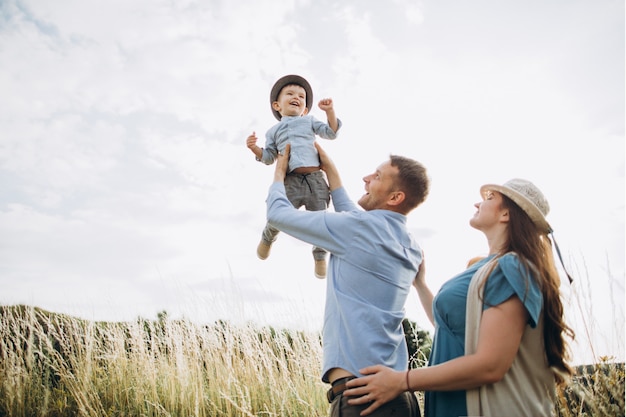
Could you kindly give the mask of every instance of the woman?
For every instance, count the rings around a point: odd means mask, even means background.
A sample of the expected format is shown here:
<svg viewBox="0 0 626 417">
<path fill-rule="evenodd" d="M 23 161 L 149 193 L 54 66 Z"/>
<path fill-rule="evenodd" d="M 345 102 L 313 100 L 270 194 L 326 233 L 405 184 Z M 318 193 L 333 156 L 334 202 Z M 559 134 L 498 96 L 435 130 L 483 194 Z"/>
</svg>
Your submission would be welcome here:
<svg viewBox="0 0 626 417">
<path fill-rule="evenodd" d="M 344 395 L 352 397 L 350 404 L 370 404 L 361 415 L 366 415 L 403 391 L 425 391 L 425 417 L 466 416 L 548 416 L 552 414 L 555 384 L 565 382 L 573 372 L 565 360 L 570 359 L 565 336 L 574 337 L 572 329 L 565 324 L 559 290 L 560 280 L 555 266 L 550 238 L 551 229 L 546 219 L 549 207 L 542 193 L 530 181 L 515 179 L 501 185 L 486 185 L 480 188 L 483 201 L 476 204 L 477 211 L 469 224 L 484 233 L 489 244 L 489 255 L 444 284 L 435 298 L 425 283 L 425 267 L 421 268 L 414 282 L 421 302 L 436 330 L 428 367 L 398 372 L 380 365 L 373 366 L 360 370 L 364 377 L 350 381 Z"/>
</svg>

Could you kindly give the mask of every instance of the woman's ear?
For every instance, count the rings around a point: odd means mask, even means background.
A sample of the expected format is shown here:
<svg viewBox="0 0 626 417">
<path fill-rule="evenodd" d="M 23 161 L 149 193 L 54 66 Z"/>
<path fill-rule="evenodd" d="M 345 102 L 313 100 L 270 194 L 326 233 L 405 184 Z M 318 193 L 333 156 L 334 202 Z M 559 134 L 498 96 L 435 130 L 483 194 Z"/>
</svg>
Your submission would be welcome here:
<svg viewBox="0 0 626 417">
<path fill-rule="evenodd" d="M 504 223 L 508 223 L 510 219 L 509 212 L 509 210 L 507 209 L 503 209 L 501 214 L 500 215 L 500 221 Z"/>
</svg>

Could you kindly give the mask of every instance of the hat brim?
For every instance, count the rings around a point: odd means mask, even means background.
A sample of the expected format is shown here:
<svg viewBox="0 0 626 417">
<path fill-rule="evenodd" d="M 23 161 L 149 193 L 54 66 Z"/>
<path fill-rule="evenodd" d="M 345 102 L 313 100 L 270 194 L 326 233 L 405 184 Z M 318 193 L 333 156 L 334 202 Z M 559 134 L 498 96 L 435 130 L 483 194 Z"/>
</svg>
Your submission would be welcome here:
<svg viewBox="0 0 626 417">
<path fill-rule="evenodd" d="M 540 230 L 549 233 L 553 230 L 552 229 L 542 212 L 537 208 L 535 204 L 523 195 L 515 190 L 511 188 L 495 184 L 486 184 L 481 187 L 480 192 L 482 197 L 484 198 L 487 191 L 496 191 L 508 197 L 527 213 L 530 218 Z"/>
<path fill-rule="evenodd" d="M 280 113 L 273 108 L 272 104 L 277 100 L 281 90 L 286 86 L 295 84 L 300 86 L 305 89 L 306 95 L 306 105 L 307 109 L 311 110 L 313 100 L 313 96 L 312 89 L 310 85 L 307 80 L 300 76 L 291 74 L 281 77 L 274 85 L 271 90 L 270 95 L 270 103 L 272 112 L 275 118 L 280 121 L 282 117 Z"/>
</svg>

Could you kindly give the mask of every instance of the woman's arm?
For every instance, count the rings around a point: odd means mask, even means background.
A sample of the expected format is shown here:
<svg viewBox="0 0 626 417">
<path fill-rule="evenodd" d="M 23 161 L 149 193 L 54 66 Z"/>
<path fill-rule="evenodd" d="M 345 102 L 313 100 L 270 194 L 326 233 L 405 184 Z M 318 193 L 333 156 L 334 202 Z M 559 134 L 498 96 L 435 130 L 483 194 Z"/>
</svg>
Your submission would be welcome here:
<svg viewBox="0 0 626 417">
<path fill-rule="evenodd" d="M 366 376 L 349 381 L 344 395 L 359 397 L 349 400 L 350 404 L 360 404 L 373 403 L 360 414 L 366 417 L 379 407 L 407 390 L 414 391 L 430 391 L 465 390 L 496 382 L 502 379 L 513 363 L 520 344 L 523 333 L 528 321 L 528 313 L 518 297 L 514 296 L 497 306 L 491 307 L 484 311 L 481 320 L 476 354 L 463 356 L 438 365 L 410 370 L 407 388 L 407 373 L 396 371 L 380 365 L 372 366 L 359 371 Z"/>
<path fill-rule="evenodd" d="M 419 298 L 423 308 L 427 315 L 432 325 L 434 325 L 433 310 L 433 294 L 430 289 L 427 285 L 425 281 L 425 275 L 426 271 L 425 262 L 424 256 L 422 256 L 422 261 L 418 270 L 418 272 L 413 282 L 413 286 L 416 288 Z"/>
</svg>

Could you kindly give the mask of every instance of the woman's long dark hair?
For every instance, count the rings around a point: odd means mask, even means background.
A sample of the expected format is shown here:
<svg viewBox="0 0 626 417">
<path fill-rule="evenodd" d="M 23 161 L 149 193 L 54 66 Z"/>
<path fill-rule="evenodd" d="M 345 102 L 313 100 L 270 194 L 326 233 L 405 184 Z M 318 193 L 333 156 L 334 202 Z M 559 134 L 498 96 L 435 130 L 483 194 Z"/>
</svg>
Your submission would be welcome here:
<svg viewBox="0 0 626 417">
<path fill-rule="evenodd" d="M 573 330 L 564 322 L 564 311 L 559 289 L 560 279 L 555 265 L 552 248 L 552 244 L 546 232 L 541 232 L 527 214 L 516 204 L 503 194 L 503 206 L 509 210 L 508 235 L 508 245 L 503 252 L 515 252 L 526 266 L 529 271 L 536 269 L 538 273 L 533 274 L 536 278 L 541 289 L 543 297 L 544 344 L 548 363 L 555 371 L 557 383 L 564 383 L 574 372 L 567 362 L 570 358 L 570 352 L 565 337 L 566 336 L 573 340 L 575 335 Z"/>
</svg>

